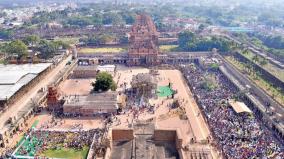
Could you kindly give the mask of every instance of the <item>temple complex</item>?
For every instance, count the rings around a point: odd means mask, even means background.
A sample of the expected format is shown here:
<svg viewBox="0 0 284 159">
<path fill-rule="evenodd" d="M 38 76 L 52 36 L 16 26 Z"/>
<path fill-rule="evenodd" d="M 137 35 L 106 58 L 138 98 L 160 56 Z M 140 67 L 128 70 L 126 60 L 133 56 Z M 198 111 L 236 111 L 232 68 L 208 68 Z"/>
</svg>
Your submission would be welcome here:
<svg viewBox="0 0 284 159">
<path fill-rule="evenodd" d="M 158 41 L 158 33 L 154 24 L 150 16 L 146 15 L 138 15 L 136 19 L 136 21 L 131 30 L 130 35 L 129 42 L 130 44 L 128 56 L 129 56 L 128 62 L 128 65 L 155 65 L 159 63 L 157 57 L 159 52 Z"/>
</svg>

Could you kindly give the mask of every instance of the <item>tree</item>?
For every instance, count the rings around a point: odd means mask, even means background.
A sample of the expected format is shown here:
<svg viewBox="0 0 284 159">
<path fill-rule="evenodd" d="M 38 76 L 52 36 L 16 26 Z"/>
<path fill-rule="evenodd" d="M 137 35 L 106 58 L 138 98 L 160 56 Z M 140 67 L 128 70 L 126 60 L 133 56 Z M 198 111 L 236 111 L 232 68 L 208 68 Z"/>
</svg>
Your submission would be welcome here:
<svg viewBox="0 0 284 159">
<path fill-rule="evenodd" d="M 97 26 L 101 26 L 103 23 L 103 18 L 102 14 L 98 13 L 95 13 L 91 18 L 93 25 Z"/>
<path fill-rule="evenodd" d="M 133 24 L 135 21 L 136 15 L 134 13 L 128 12 L 123 12 L 122 15 L 122 17 L 126 24 Z"/>
<path fill-rule="evenodd" d="M 60 49 L 69 49 L 70 47 L 70 45 L 65 42 L 58 40 L 60 41 L 54 41 L 40 40 L 39 44 L 37 45 L 35 49 L 40 52 L 40 57 L 46 59 L 54 56 L 55 53 Z"/>
<path fill-rule="evenodd" d="M 114 41 L 114 37 L 112 35 L 106 34 L 102 34 L 104 35 L 100 35 L 98 38 L 99 43 L 100 45 L 105 44 L 112 41 L 113 39 Z"/>
<path fill-rule="evenodd" d="M 0 53 L 3 52 L 5 52 L 6 51 L 5 46 L 6 48 L 6 44 L 2 43 L 0 43 Z"/>
<path fill-rule="evenodd" d="M 55 41 L 53 42 L 56 46 L 56 48 L 69 49 L 72 47 L 67 43 L 60 40 L 59 41 Z"/>
<path fill-rule="evenodd" d="M 94 83 L 92 83 L 93 89 L 95 91 L 108 91 L 110 89 L 114 91 L 116 90 L 116 85 L 114 81 L 112 76 L 109 73 L 105 72 L 99 72 L 96 77 L 96 82 Z"/>
<path fill-rule="evenodd" d="M 28 55 L 28 49 L 24 42 L 20 40 L 16 40 L 14 41 L 13 41 L 9 43 L 5 46 L 5 51 L 9 54 L 17 54 L 18 56 L 18 58 L 20 58 L 24 57 Z"/>
<path fill-rule="evenodd" d="M 119 40 L 120 44 L 128 44 L 129 41 L 128 36 L 125 35 L 125 36 L 120 37 Z"/>
<path fill-rule="evenodd" d="M 188 43 L 192 43 L 195 42 L 196 38 L 194 34 L 195 33 L 193 33 L 189 31 L 185 31 L 178 34 L 178 42 L 180 47 L 182 48 L 186 48 Z"/>
<path fill-rule="evenodd" d="M 239 44 L 232 41 L 230 44 L 232 52 L 233 51 L 238 51 L 240 48 L 240 46 L 238 45 Z"/>
<path fill-rule="evenodd" d="M 2 30 L 1 28 L 0 33 L 0 38 L 4 39 L 8 39 L 11 38 L 12 34 L 13 36 L 13 31 L 11 30 L 3 30 L 5 29 Z"/>
<path fill-rule="evenodd" d="M 256 63 L 260 62 L 259 61 L 259 59 L 258 55 L 256 55 L 252 57 L 252 61 L 254 61 Z"/>
<path fill-rule="evenodd" d="M 210 51 L 215 48 L 219 50 L 221 52 L 228 52 L 232 47 L 232 43 L 227 40 L 223 38 L 213 37 L 195 37 L 195 34 L 191 32 L 187 31 L 180 33 L 178 37 L 179 46 L 180 50 L 187 51 Z"/>
<path fill-rule="evenodd" d="M 94 46 L 98 45 L 99 45 L 99 41 L 97 37 L 95 36 L 90 36 L 86 38 L 82 38 L 78 40 L 81 42 L 83 42 L 86 46 L 89 45 L 93 45 L 91 46 L 96 45 Z"/>
<path fill-rule="evenodd" d="M 40 39 L 37 35 L 32 35 L 25 37 L 23 40 L 23 41 L 26 45 L 31 46 L 33 47 L 39 43 Z"/>
<path fill-rule="evenodd" d="M 86 17 L 72 17 L 70 18 L 69 18 L 67 22 L 69 25 L 76 26 L 84 27 L 92 24 L 92 20 Z"/>
<path fill-rule="evenodd" d="M 97 46 L 105 44 L 114 40 L 115 36 L 114 38 L 113 35 L 105 34 L 97 36 L 90 36 L 87 38 L 82 38 L 78 41 L 85 43 L 87 45 Z"/>
<path fill-rule="evenodd" d="M 248 55 L 250 52 L 248 48 L 245 48 L 241 53 L 245 55 Z"/>
<path fill-rule="evenodd" d="M 49 58 L 53 56 L 54 56 L 54 55 L 58 49 L 58 45 L 56 43 L 47 41 L 48 40 L 41 40 L 39 43 L 38 48 L 37 46 L 37 50 L 40 52 L 40 56 L 45 59 Z"/>
<path fill-rule="evenodd" d="M 124 23 L 122 16 L 118 14 L 114 13 L 107 13 L 102 16 L 104 16 L 103 20 L 103 24 L 106 25 L 111 25 L 109 24 L 115 25 L 119 25 Z"/>
<path fill-rule="evenodd" d="M 267 59 L 263 58 L 264 59 L 260 61 L 260 65 L 263 66 L 267 65 L 268 63 Z"/>
</svg>

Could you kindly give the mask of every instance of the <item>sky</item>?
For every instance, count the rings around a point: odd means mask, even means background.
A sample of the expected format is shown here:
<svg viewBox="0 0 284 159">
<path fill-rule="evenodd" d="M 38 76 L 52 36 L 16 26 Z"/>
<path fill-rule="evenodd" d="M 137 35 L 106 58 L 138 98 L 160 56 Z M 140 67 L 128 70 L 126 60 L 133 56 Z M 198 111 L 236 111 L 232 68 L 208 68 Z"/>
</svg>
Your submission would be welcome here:
<svg viewBox="0 0 284 159">
<path fill-rule="evenodd" d="M 258 5 L 263 3 L 274 4 L 284 3 L 284 0 L 117 0 L 118 2 L 120 1 L 124 2 L 127 1 L 131 1 L 142 2 L 140 1 L 151 2 L 155 1 L 159 2 L 163 2 L 167 1 L 172 2 L 186 2 L 205 3 L 211 3 L 220 4 L 226 2 L 224 3 L 231 4 L 235 4 L 239 3 L 244 4 L 254 4 L 254 3 L 258 4 Z M 113 2 L 115 0 L 0 0 L 0 4 L 8 4 L 17 3 L 21 3 L 23 4 L 28 2 L 32 3 L 37 2 L 47 2 L 45 1 L 54 2 L 81 2 L 79 3 L 86 2 L 92 2 L 107 1 L 111 1 Z"/>
</svg>

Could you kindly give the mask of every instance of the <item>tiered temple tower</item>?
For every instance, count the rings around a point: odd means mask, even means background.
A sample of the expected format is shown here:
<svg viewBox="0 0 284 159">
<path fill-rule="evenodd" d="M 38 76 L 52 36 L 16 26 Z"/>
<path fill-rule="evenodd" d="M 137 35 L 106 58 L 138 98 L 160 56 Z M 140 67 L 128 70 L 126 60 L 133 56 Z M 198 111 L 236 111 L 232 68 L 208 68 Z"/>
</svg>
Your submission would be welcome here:
<svg viewBox="0 0 284 159">
<path fill-rule="evenodd" d="M 61 108 L 60 106 L 60 102 L 59 98 L 60 96 L 56 87 L 54 86 L 49 86 L 48 89 L 47 100 L 48 110 L 52 111 L 56 111 L 60 109 Z"/>
<path fill-rule="evenodd" d="M 158 59 L 157 57 L 159 52 L 158 41 L 158 33 L 154 24 L 150 16 L 142 14 L 137 16 L 136 21 L 131 30 L 129 42 L 130 44 L 128 56 L 129 57 L 128 61 L 128 65 L 155 65 L 159 63 Z"/>
</svg>

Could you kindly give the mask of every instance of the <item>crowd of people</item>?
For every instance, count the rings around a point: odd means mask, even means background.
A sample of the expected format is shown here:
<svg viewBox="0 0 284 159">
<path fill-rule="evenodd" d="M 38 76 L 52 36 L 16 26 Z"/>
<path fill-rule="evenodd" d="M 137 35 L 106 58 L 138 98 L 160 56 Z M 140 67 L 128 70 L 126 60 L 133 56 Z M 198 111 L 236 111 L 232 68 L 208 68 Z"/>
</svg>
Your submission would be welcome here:
<svg viewBox="0 0 284 159">
<path fill-rule="evenodd" d="M 193 92 L 196 96 L 198 102 L 207 120 L 213 136 L 215 139 L 215 145 L 221 150 L 223 155 L 227 158 L 241 159 L 246 158 L 284 158 L 284 154 L 283 143 L 275 138 L 273 132 L 266 127 L 264 125 L 259 119 L 252 114 L 242 113 L 238 114 L 229 105 L 227 100 L 234 99 L 238 91 L 229 83 L 221 72 L 217 71 L 202 70 L 196 66 L 191 65 L 189 66 L 184 66 L 182 70 Z M 214 76 L 217 86 L 212 89 L 205 89 L 203 86 L 206 77 L 206 76 Z"/>
<path fill-rule="evenodd" d="M 31 130 L 28 135 L 25 136 L 25 140 L 23 144 L 22 144 L 16 154 L 16 155 L 27 156 L 39 156 L 40 154 L 46 150 L 54 149 L 69 148 L 80 150 L 87 146 L 87 147 L 91 145 L 92 141 L 93 141 L 94 135 L 99 136 L 103 133 L 100 129 L 92 129 L 94 130 L 75 132 L 69 132 L 53 131 Z"/>
</svg>

